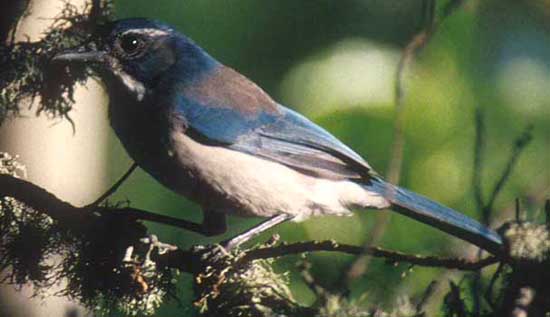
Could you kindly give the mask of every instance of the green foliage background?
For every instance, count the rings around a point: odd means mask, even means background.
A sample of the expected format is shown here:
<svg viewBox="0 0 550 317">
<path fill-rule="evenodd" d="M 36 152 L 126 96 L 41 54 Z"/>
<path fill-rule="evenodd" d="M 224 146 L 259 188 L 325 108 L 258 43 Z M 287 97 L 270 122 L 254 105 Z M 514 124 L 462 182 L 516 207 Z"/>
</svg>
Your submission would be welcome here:
<svg viewBox="0 0 550 317">
<path fill-rule="evenodd" d="M 492 187 L 508 158 L 514 140 L 528 124 L 534 124 L 534 142 L 527 148 L 496 206 L 499 211 L 509 211 L 516 197 L 521 197 L 530 217 L 535 217 L 542 205 L 530 198 L 550 197 L 550 62 L 550 4 L 541 0 L 471 0 L 446 20 L 405 77 L 406 88 L 404 129 L 406 142 L 401 184 L 479 219 L 472 194 L 474 118 L 476 106 L 484 110 L 487 128 L 485 165 L 483 171 L 485 192 Z M 326 128 L 366 158 L 377 171 L 384 175 L 389 159 L 394 118 L 393 79 L 401 49 L 420 29 L 422 21 L 421 1 L 382 0 L 308 1 L 285 0 L 273 1 L 243 0 L 165 0 L 152 2 L 147 0 L 117 0 L 115 9 L 119 17 L 145 16 L 169 22 L 191 37 L 219 60 L 248 76 L 281 103 L 301 111 Z M 366 276 L 351 283 L 352 294 L 357 297 L 366 293 L 366 304 L 391 304 L 399 294 L 419 295 L 433 278 L 442 275 L 442 270 L 418 268 L 402 277 L 407 267 L 395 267 L 374 259 Z M 326 217 L 297 224 L 286 224 L 276 229 L 286 241 L 329 239 L 358 245 L 364 243 L 375 222 L 377 212 L 366 211 L 349 218 Z M 133 206 L 196 221 L 201 219 L 199 208 L 165 189 L 141 171 L 131 177 L 114 199 L 129 199 Z M 435 230 L 393 214 L 381 245 L 401 250 L 426 254 L 456 254 L 467 245 L 451 239 Z M 334 291 L 341 289 L 343 274 L 352 261 L 352 257 L 339 254 L 316 254 L 309 257 L 313 264 L 313 274 L 324 287 Z M 173 242 L 182 247 L 200 243 L 218 241 L 222 238 L 207 239 L 191 233 L 151 224 L 150 228 L 165 242 Z M 295 269 L 296 256 L 277 261 L 277 271 L 291 270 L 292 289 L 299 300 L 307 304 L 314 299 Z M 116 179 L 131 163 L 114 136 L 111 145 L 112 179 Z M 191 315 L 192 292 L 188 276 L 181 276 L 181 306 Z M 376 63 L 355 70 L 365 72 L 350 76 L 350 70 L 363 59 L 377 61 L 361 53 L 376 52 L 388 66 L 384 68 Z M 250 226 L 259 219 L 230 218 L 230 236 Z M 183 308 L 175 303 L 162 307 L 157 316 L 172 316 Z M 366 92 L 374 85 L 382 87 L 370 95 L 348 98 L 363 87 Z M 446 1 L 438 1 L 438 9 Z"/>
</svg>

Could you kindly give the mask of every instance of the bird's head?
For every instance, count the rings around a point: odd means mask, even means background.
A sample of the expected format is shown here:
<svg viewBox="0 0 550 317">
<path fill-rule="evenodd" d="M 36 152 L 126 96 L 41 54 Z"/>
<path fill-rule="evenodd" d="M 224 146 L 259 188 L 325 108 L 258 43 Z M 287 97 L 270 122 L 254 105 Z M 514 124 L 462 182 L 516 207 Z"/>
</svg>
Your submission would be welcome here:
<svg viewBox="0 0 550 317">
<path fill-rule="evenodd" d="M 121 89 L 127 89 L 135 94 L 141 100 L 146 93 L 168 78 L 181 81 L 190 80 L 195 76 L 215 66 L 217 62 L 189 39 L 166 24 L 152 20 L 140 18 L 135 18 L 116 21 L 102 26 L 97 31 L 86 44 L 60 53 L 53 57 L 53 62 L 72 63 L 83 63 L 96 71 L 105 82 L 108 88 Z"/>
</svg>

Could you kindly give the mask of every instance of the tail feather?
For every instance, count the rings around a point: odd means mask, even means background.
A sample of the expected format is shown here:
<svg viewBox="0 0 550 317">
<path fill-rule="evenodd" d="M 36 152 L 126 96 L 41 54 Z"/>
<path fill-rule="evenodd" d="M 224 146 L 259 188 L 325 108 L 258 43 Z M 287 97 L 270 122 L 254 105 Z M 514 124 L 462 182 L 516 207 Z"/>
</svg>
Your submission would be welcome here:
<svg viewBox="0 0 550 317">
<path fill-rule="evenodd" d="M 459 238 L 469 242 L 494 254 L 500 254 L 503 242 L 501 238 L 497 233 L 473 219 L 466 216 L 452 209 L 442 205 L 425 197 L 407 190 L 388 183 L 378 178 L 372 178 L 366 186 L 368 190 L 376 192 L 384 196 L 392 205 L 392 209 L 404 215 L 434 227 Z"/>
</svg>

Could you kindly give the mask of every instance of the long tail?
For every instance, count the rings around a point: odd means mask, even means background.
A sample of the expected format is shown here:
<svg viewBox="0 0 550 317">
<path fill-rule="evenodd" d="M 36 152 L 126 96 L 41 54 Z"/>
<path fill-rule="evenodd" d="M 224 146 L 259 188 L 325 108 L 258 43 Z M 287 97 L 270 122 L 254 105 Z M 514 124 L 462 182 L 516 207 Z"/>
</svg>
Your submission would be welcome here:
<svg viewBox="0 0 550 317">
<path fill-rule="evenodd" d="M 497 233 L 476 221 L 456 211 L 420 195 L 373 177 L 370 179 L 368 184 L 364 185 L 369 191 L 373 191 L 382 195 L 392 204 L 392 209 L 404 215 L 429 225 L 473 244 L 494 254 L 501 253 L 503 243 L 501 238 Z"/>
</svg>

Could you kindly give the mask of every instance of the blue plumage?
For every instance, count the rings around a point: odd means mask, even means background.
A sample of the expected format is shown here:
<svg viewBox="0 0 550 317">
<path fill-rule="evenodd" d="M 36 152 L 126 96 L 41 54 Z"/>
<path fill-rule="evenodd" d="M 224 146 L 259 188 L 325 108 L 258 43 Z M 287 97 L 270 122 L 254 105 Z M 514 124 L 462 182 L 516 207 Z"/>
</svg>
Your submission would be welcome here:
<svg viewBox="0 0 550 317">
<path fill-rule="evenodd" d="M 98 71 L 105 82 L 110 98 L 110 118 L 112 126 L 130 155 L 140 166 L 167 187 L 199 203 L 204 208 L 205 216 L 203 224 L 189 227 L 204 234 L 213 234 L 225 231 L 225 214 L 232 214 L 271 217 L 270 226 L 289 219 L 301 220 L 314 215 L 333 214 L 337 215 L 348 214 L 354 208 L 390 208 L 494 252 L 499 252 L 502 242 L 497 234 L 470 218 L 419 195 L 387 183 L 378 177 L 364 159 L 325 130 L 301 115 L 277 103 L 260 88 L 242 75 L 218 62 L 187 37 L 162 23 L 144 19 L 130 19 L 112 23 L 100 31 L 101 45 L 97 51 L 74 51 L 56 56 L 56 60 L 85 62 Z M 259 232 L 269 226 L 265 225 L 258 227 Z"/>
<path fill-rule="evenodd" d="M 278 116 L 266 113 L 260 113 L 257 117 L 251 118 L 245 116 L 237 110 L 229 108 L 216 108 L 202 105 L 183 96 L 179 96 L 177 103 L 177 113 L 183 117 L 187 126 L 193 137 L 199 136 L 202 140 L 216 144 L 227 145 L 233 144 L 265 125 L 271 124 L 278 120 Z"/>
<path fill-rule="evenodd" d="M 344 179 L 351 178 L 360 178 L 366 175 L 370 169 L 368 165 L 361 157 L 323 129 L 299 114 L 278 104 L 275 112 L 260 111 L 252 117 L 234 107 L 215 107 L 202 104 L 194 100 L 182 95 L 177 103 L 177 109 L 185 120 L 190 136 L 202 142 L 224 146 L 230 149 L 266 158 L 309 173 L 319 176 Z"/>
<path fill-rule="evenodd" d="M 281 106 L 282 115 L 274 122 L 263 125 L 241 137 L 238 141 L 228 147 L 232 149 L 267 158 L 316 176 L 334 179 L 346 179 L 367 177 L 370 170 L 368 163 L 352 150 L 326 131 L 304 117 L 289 109 Z"/>
</svg>

